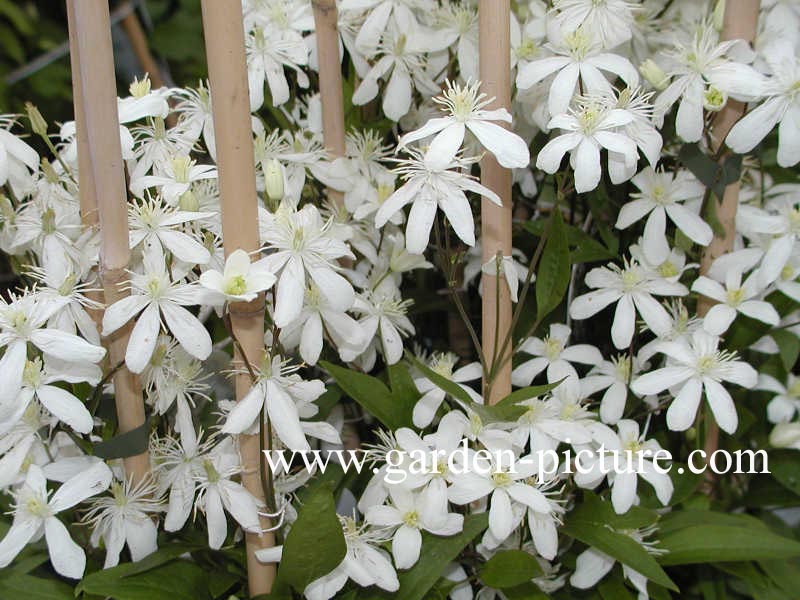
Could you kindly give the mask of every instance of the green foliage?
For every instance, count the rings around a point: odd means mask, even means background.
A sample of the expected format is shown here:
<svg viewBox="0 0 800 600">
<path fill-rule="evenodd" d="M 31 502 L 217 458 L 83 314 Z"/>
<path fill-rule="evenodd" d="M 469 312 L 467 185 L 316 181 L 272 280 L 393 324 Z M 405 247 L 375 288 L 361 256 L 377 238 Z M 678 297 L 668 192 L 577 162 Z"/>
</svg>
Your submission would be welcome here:
<svg viewBox="0 0 800 600">
<path fill-rule="evenodd" d="M 650 581 L 667 588 L 677 591 L 677 587 L 652 556 L 647 552 L 643 546 L 624 533 L 625 530 L 642 528 L 652 524 L 659 518 L 656 512 L 634 506 L 625 515 L 616 515 L 609 502 L 604 502 L 591 492 L 584 492 L 584 501 L 568 515 L 563 527 L 564 533 L 586 544 L 603 552 L 647 577 Z"/>
<path fill-rule="evenodd" d="M 523 584 L 534 578 L 542 575 L 542 571 L 535 557 L 529 553 L 521 550 L 505 550 L 497 553 L 483 565 L 480 571 L 481 580 L 488 586 L 499 589 L 512 588 Z"/>
<path fill-rule="evenodd" d="M 551 219 L 545 245 L 537 271 L 537 278 L 535 287 L 537 307 L 537 319 L 540 321 L 560 304 L 566 293 L 570 279 L 570 254 L 563 221 L 560 210 L 554 210 Z"/>
<path fill-rule="evenodd" d="M 402 427 L 411 425 L 411 414 L 415 403 L 419 396 L 415 389 L 409 386 L 410 376 L 399 373 L 398 370 L 406 367 L 396 365 L 390 369 L 391 390 L 378 378 L 324 361 L 320 361 L 320 365 L 332 376 L 342 390 L 365 409 L 376 417 L 383 425 L 393 430 Z"/>
<path fill-rule="evenodd" d="M 319 486 L 314 492 L 306 497 L 299 511 L 298 517 L 285 540 L 276 587 L 280 590 L 283 585 L 289 585 L 301 593 L 309 583 L 330 572 L 344 559 L 346 547 L 341 525 L 336 514 L 333 496 L 328 486 Z"/>
<path fill-rule="evenodd" d="M 150 426 L 149 419 L 141 425 L 130 431 L 119 434 L 109 439 L 96 443 L 93 447 L 95 455 L 106 460 L 121 458 L 138 455 L 146 451 L 148 447 L 148 441 L 150 430 Z"/>
<path fill-rule="evenodd" d="M 210 590 L 211 577 L 220 577 L 221 573 L 210 573 L 194 562 L 176 558 L 189 550 L 186 546 L 164 547 L 150 557 L 144 567 L 141 563 L 125 563 L 113 568 L 98 571 L 85 576 L 75 588 L 76 593 L 80 592 L 106 597 L 112 597 L 116 600 L 213 600 Z"/>
</svg>

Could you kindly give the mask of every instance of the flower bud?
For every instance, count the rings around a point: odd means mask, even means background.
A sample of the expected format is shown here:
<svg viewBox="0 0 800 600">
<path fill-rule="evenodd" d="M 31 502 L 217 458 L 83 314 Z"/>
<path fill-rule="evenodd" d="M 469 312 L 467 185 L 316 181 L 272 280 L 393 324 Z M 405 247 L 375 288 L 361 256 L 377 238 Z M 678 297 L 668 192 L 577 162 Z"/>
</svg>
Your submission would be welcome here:
<svg viewBox="0 0 800 600">
<path fill-rule="evenodd" d="M 284 195 L 284 182 L 283 169 L 278 160 L 273 158 L 265 162 L 263 166 L 264 172 L 266 193 L 269 199 L 273 202 L 277 202 L 283 199 Z"/>
<path fill-rule="evenodd" d="M 669 83 L 669 78 L 662 68 L 657 63 L 648 57 L 639 67 L 639 71 L 652 87 L 658 91 L 661 91 L 665 89 Z"/>
<path fill-rule="evenodd" d="M 48 127 L 47 123 L 36 106 L 29 102 L 25 102 L 25 107 L 31 126 L 33 132 L 40 136 L 46 136 Z"/>
<path fill-rule="evenodd" d="M 717 32 L 723 29 L 724 16 L 726 5 L 726 0 L 718 0 L 715 4 L 712 16 L 712 20 L 713 26 Z"/>
<path fill-rule="evenodd" d="M 780 423 L 775 426 L 769 437 L 769 441 L 771 445 L 777 448 L 782 448 L 797 447 L 800 442 L 800 423 L 795 422 L 793 423 Z"/>
<path fill-rule="evenodd" d="M 188 190 L 179 197 L 178 204 L 180 210 L 188 212 L 195 212 L 199 211 L 199 201 L 191 190 Z"/>
</svg>

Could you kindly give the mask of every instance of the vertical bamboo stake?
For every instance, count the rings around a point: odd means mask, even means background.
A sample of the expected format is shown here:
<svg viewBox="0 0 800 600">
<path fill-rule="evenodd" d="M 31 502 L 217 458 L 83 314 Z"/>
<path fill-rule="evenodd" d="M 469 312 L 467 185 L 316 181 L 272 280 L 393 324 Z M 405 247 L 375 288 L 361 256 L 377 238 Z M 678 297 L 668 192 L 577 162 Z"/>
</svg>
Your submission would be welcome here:
<svg viewBox="0 0 800 600">
<path fill-rule="evenodd" d="M 732 250 L 735 237 L 735 224 L 741 183 L 738 180 L 726 186 L 721 203 L 712 197 L 711 201 L 716 203 L 716 212 L 718 220 L 723 230 L 722 235 L 715 234 L 709 246 L 702 253 L 700 275 L 706 275 L 715 259 Z M 742 39 L 752 43 L 756 34 L 760 4 L 760 0 L 726 0 L 721 40 Z M 723 145 L 729 131 L 745 112 L 746 104 L 729 99 L 725 106 L 716 116 L 712 125 L 712 150 L 718 152 Z M 706 431 L 705 450 L 709 455 L 718 449 L 719 442 L 719 428 L 715 420 L 710 420 Z M 702 296 L 698 299 L 697 316 L 704 316 L 714 303 L 712 299 Z M 713 483 L 714 475 L 709 471 L 707 475 L 708 482 Z M 724 153 L 721 160 L 726 160 Z"/>
<path fill-rule="evenodd" d="M 252 253 L 260 247 L 257 206 L 258 200 L 255 183 L 255 173 L 241 0 L 202 0 L 202 11 L 217 153 L 224 247 L 226 256 L 239 248 Z M 240 369 L 244 369 L 244 360 L 257 365 L 264 351 L 264 299 L 262 295 L 252 302 L 229 304 L 231 326 L 245 356 L 235 349 L 234 364 Z M 274 533 L 246 534 L 249 589 L 251 596 L 269 593 L 275 577 L 275 564 L 261 564 L 255 557 L 255 550 L 274 546 Z M 261 484 L 259 435 L 239 435 L 240 458 L 244 468 L 242 477 L 244 486 L 261 501 L 265 500 Z M 237 376 L 235 383 L 237 400 L 243 398 L 251 387 L 250 378 L 246 374 Z M 262 529 L 269 529 L 270 521 L 262 518 Z"/>
<path fill-rule="evenodd" d="M 494 109 L 504 107 L 510 110 L 511 101 L 510 56 L 510 0 L 479 0 L 479 13 L 480 76 L 482 83 L 482 91 L 496 100 L 487 108 Z M 511 171 L 500 166 L 492 155 L 487 154 L 481 161 L 481 182 L 502 199 L 503 206 L 499 207 L 483 197 L 481 205 L 482 260 L 484 264 L 496 257 L 498 252 L 505 256 L 510 256 L 512 248 L 512 202 L 511 198 L 512 178 Z M 482 326 L 482 346 L 488 368 L 502 357 L 494 357 L 495 352 L 511 327 L 512 307 L 508 286 L 504 278 L 483 273 Z M 509 360 L 496 374 L 490 386 L 483 382 L 488 403 L 494 404 L 511 392 L 511 361 Z"/>
<path fill-rule="evenodd" d="M 98 206 L 94 181 L 90 167 L 88 141 L 85 118 L 83 111 L 83 95 L 80 74 L 79 52 L 77 42 L 75 19 L 72 0 L 67 2 L 67 12 L 69 29 L 70 58 L 76 131 L 76 139 L 78 159 L 79 193 L 81 220 L 85 227 L 98 227 Z"/>
<path fill-rule="evenodd" d="M 91 197 L 98 199 L 98 215 L 102 238 L 100 254 L 100 273 L 107 305 L 115 302 L 129 293 L 121 287 L 127 282 L 127 269 L 129 261 L 127 196 L 120 142 L 116 87 L 108 3 L 104 0 L 69 0 L 73 28 L 71 33 L 77 53 L 74 59 L 78 66 L 79 90 L 80 107 L 76 116 L 84 123 L 85 135 L 81 171 L 89 174 L 94 190 L 85 191 L 84 201 L 89 212 L 84 218 L 91 219 Z M 145 424 L 144 406 L 138 378 L 124 367 L 124 356 L 132 323 L 108 338 L 107 343 L 111 366 L 122 364 L 113 377 L 119 430 L 123 434 Z M 126 476 L 138 482 L 149 474 L 149 458 L 147 452 L 124 459 Z M 85 173 L 81 178 L 81 184 L 86 181 Z"/>
<path fill-rule="evenodd" d="M 338 14 L 335 0 L 312 0 L 316 36 L 320 94 L 321 99 L 324 143 L 330 155 L 335 158 L 345 156 L 345 131 L 340 52 L 339 54 Z M 328 196 L 340 207 L 343 203 L 343 193 L 328 188 Z"/>
</svg>

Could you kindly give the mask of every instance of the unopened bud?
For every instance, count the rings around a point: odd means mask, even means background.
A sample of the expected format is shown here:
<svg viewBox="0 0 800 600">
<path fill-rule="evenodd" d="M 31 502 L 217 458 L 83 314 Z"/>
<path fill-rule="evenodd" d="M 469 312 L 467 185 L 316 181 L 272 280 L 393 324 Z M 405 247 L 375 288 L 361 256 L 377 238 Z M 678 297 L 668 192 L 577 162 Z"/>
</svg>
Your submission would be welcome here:
<svg viewBox="0 0 800 600">
<path fill-rule="evenodd" d="M 269 199 L 274 202 L 282 200 L 284 196 L 284 182 L 283 169 L 278 160 L 273 158 L 266 161 L 263 166 L 264 172 L 266 193 Z"/>
<path fill-rule="evenodd" d="M 661 91 L 665 89 L 669 83 L 669 78 L 662 68 L 654 61 L 648 58 L 639 66 L 639 72 L 652 87 L 658 91 Z"/>
<path fill-rule="evenodd" d="M 48 127 L 47 123 L 36 106 L 29 102 L 25 102 L 25 107 L 31 126 L 33 132 L 40 136 L 46 136 Z"/>
<path fill-rule="evenodd" d="M 45 176 L 45 179 L 50 183 L 58 183 L 59 177 L 52 165 L 46 158 L 41 158 L 40 165 L 41 165 L 41 169 Z"/>
<path fill-rule="evenodd" d="M 195 212 L 199 211 L 199 201 L 191 190 L 188 190 L 179 197 L 178 204 L 181 211 L 191 212 Z"/>
<path fill-rule="evenodd" d="M 710 112 L 718 112 L 724 107 L 727 102 L 727 94 L 713 86 L 709 86 L 705 91 L 703 95 L 703 105 L 706 110 Z"/>
<path fill-rule="evenodd" d="M 769 441 L 771 445 L 777 448 L 783 448 L 796 447 L 800 441 L 800 423 L 780 423 L 775 426 L 769 437 Z"/>
<path fill-rule="evenodd" d="M 712 20 L 713 26 L 717 31 L 722 31 L 723 27 L 725 9 L 726 7 L 726 0 L 718 0 L 715 4 L 712 16 Z"/>
</svg>

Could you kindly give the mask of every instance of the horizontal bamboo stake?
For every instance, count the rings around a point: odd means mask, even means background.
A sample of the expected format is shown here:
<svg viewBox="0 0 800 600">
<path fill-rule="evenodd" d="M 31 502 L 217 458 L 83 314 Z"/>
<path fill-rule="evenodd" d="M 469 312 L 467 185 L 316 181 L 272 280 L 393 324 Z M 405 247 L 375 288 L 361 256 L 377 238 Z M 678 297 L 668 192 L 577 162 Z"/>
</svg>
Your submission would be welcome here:
<svg viewBox="0 0 800 600">
<path fill-rule="evenodd" d="M 222 214 L 223 243 L 226 256 L 239 248 L 252 253 L 260 248 L 255 174 L 241 0 L 202 0 L 202 11 L 216 144 Z M 264 300 L 262 295 L 251 303 L 233 303 L 229 305 L 231 328 L 245 356 L 235 347 L 234 364 L 239 371 L 245 368 L 245 359 L 256 365 L 264 351 Z M 274 533 L 268 532 L 261 535 L 246 532 L 246 547 L 250 596 L 269 593 L 275 578 L 275 564 L 260 564 L 254 551 L 274 546 Z M 244 469 L 242 477 L 244 486 L 261 501 L 265 500 L 261 483 L 259 435 L 239 435 L 240 456 Z M 241 400 L 251 388 L 251 381 L 247 373 L 236 376 L 235 384 L 237 400 Z M 262 518 L 261 525 L 265 531 L 271 526 L 268 519 Z"/>
</svg>

